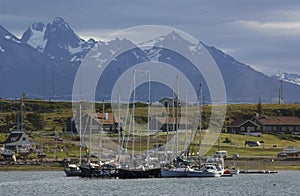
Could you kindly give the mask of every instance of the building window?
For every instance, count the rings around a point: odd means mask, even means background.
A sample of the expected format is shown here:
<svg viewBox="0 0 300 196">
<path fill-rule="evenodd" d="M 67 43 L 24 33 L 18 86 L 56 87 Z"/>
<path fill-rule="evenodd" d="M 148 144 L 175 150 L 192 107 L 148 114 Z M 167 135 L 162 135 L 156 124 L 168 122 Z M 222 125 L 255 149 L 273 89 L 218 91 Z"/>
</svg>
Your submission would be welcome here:
<svg viewBox="0 0 300 196">
<path fill-rule="evenodd" d="M 247 127 L 247 132 L 249 132 L 254 131 L 254 127 Z"/>
<path fill-rule="evenodd" d="M 245 131 L 245 127 L 240 127 L 241 132 L 242 131 Z"/>
</svg>

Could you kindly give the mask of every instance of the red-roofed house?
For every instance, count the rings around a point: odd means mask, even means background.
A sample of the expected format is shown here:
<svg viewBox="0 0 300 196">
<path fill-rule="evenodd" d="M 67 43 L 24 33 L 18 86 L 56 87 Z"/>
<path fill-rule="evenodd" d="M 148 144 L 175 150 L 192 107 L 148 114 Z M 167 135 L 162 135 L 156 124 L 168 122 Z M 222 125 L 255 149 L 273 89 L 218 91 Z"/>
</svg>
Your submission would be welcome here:
<svg viewBox="0 0 300 196">
<path fill-rule="evenodd" d="M 239 119 L 234 121 L 230 123 L 228 127 L 231 132 L 236 132 L 234 133 L 242 132 L 246 133 L 257 132 L 265 133 L 270 132 L 300 132 L 300 119 L 299 117 L 291 116 L 256 116 L 249 120 L 241 119 Z"/>
<path fill-rule="evenodd" d="M 251 120 L 239 119 L 232 122 L 231 123 L 229 127 L 231 132 L 235 133 L 244 132 L 248 133 L 253 132 L 260 132 L 260 125 Z"/>
<path fill-rule="evenodd" d="M 252 120 L 253 121 L 260 125 L 262 133 L 263 132 L 299 132 L 300 130 L 300 118 L 295 116 L 262 116 L 260 117 L 253 117 Z"/>
</svg>

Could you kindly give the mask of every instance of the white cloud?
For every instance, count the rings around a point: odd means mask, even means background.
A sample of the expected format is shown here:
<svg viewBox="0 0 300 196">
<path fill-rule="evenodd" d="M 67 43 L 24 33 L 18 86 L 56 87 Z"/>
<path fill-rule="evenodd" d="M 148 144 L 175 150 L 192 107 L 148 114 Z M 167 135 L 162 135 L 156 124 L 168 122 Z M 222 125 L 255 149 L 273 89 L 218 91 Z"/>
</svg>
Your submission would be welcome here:
<svg viewBox="0 0 300 196">
<path fill-rule="evenodd" d="M 258 31 L 263 31 L 269 33 L 273 35 L 292 35 L 299 34 L 300 32 L 300 22 L 298 21 L 285 21 L 287 22 L 282 21 L 278 21 L 274 22 L 275 21 L 264 22 L 249 20 L 238 20 L 231 23 L 234 25 L 236 25 L 240 27 Z"/>
<path fill-rule="evenodd" d="M 115 32 L 119 31 L 119 29 L 87 29 L 83 30 L 76 31 L 76 32 L 81 38 L 87 41 L 88 39 L 92 38 L 96 40 L 96 41 L 100 40 L 105 40 L 105 38 Z"/>
</svg>

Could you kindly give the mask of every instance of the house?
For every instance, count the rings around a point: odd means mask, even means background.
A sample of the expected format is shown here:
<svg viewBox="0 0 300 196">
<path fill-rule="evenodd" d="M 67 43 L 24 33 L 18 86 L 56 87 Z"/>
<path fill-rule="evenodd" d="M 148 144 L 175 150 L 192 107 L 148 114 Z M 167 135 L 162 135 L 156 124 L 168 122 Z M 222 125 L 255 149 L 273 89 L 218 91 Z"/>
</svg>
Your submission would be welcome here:
<svg viewBox="0 0 300 196">
<path fill-rule="evenodd" d="M 86 114 L 82 116 L 82 121 L 81 119 L 82 127 L 82 131 L 86 133 L 87 134 L 91 129 L 92 133 L 99 133 L 102 127 L 104 131 L 109 132 L 117 132 L 118 127 L 119 125 L 113 113 L 103 113 L 105 114 L 99 113 L 95 113 L 93 114 Z M 67 130 L 66 128 L 67 133 L 78 132 L 80 130 L 79 125 L 77 122 L 75 125 L 75 118 L 71 117 L 67 119 L 66 124 Z M 90 121 L 90 117 L 92 117 L 92 121 Z"/>
<path fill-rule="evenodd" d="M 173 106 L 176 107 L 177 105 L 177 99 L 175 99 L 172 97 L 165 97 L 160 100 L 159 101 L 163 106 L 167 108 L 168 107 L 172 108 Z M 178 104 L 180 107 L 180 100 Z"/>
<path fill-rule="evenodd" d="M 253 133 L 253 134 L 273 132 L 282 133 L 289 132 L 293 133 L 294 132 L 300 132 L 300 119 L 299 117 L 291 116 L 256 116 L 250 119 L 239 119 L 232 122 L 230 124 L 228 127 L 230 131 L 230 132 L 237 133 Z"/>
<path fill-rule="evenodd" d="M 282 132 L 280 133 L 288 132 L 292 133 L 293 132 L 299 132 L 300 130 L 300 118 L 295 116 L 256 116 L 252 118 L 252 121 L 256 122 L 260 127 L 260 130 L 263 132 Z"/>
<path fill-rule="evenodd" d="M 189 129 L 189 127 L 192 127 L 190 122 L 184 117 L 179 117 L 178 121 L 175 119 L 177 118 L 169 117 L 154 117 L 150 119 L 150 125 L 149 123 L 150 129 L 151 130 L 160 130 L 166 132 L 167 130 L 170 131 L 176 131 L 177 129 L 177 124 L 178 122 L 178 130 L 181 130 L 186 129 L 186 125 L 187 125 L 187 129 Z"/>
<path fill-rule="evenodd" d="M 97 113 L 94 115 L 94 119 L 98 122 L 100 126 L 102 126 L 104 131 L 109 132 L 117 132 L 119 124 L 119 123 L 116 119 L 114 115 L 114 113 Z M 122 131 L 122 128 L 121 129 Z"/>
<path fill-rule="evenodd" d="M 12 151 L 16 151 L 29 150 L 32 148 L 32 144 L 29 140 L 29 138 L 27 134 L 25 132 L 17 130 L 13 130 L 15 131 L 11 131 L 11 132 L 7 138 L 5 142 L 1 142 L 1 143 L 4 147 L 4 148 Z"/>
<path fill-rule="evenodd" d="M 231 123 L 229 127 L 230 128 L 230 132 L 235 133 L 241 132 L 245 132 L 249 133 L 252 132 L 256 132 L 260 131 L 260 125 L 259 125 L 255 122 L 251 120 L 239 119 L 232 122 Z"/>
</svg>

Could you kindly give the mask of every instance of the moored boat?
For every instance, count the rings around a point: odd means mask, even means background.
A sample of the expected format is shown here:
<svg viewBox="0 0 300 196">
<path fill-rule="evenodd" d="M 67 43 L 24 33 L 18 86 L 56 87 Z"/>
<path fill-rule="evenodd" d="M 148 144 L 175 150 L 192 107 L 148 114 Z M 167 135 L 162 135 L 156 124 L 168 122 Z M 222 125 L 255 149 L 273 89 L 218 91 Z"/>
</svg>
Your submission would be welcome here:
<svg viewBox="0 0 300 196">
<path fill-rule="evenodd" d="M 239 168 L 235 167 L 232 167 L 229 169 L 230 173 L 235 174 L 239 174 L 240 172 Z"/>
<path fill-rule="evenodd" d="M 231 170 L 225 169 L 222 175 L 220 176 L 223 177 L 232 177 L 233 175 L 234 174 L 229 171 Z"/>
<path fill-rule="evenodd" d="M 81 171 L 79 167 L 80 166 L 78 166 L 75 164 L 68 164 L 68 165 L 64 170 L 64 171 L 67 177 L 68 175 L 68 177 L 75 176 L 81 176 Z"/>
<path fill-rule="evenodd" d="M 111 176 L 111 168 L 106 168 L 101 166 L 97 164 L 91 163 L 90 163 L 86 165 L 81 165 L 80 167 L 81 173 L 81 177 L 89 177 L 89 178 L 93 177 L 97 177 L 106 178 Z"/>
<path fill-rule="evenodd" d="M 129 169 L 119 168 L 114 171 L 116 172 L 112 174 L 111 177 L 117 177 L 123 179 L 129 179 L 146 178 L 156 178 L 161 177 L 161 168 L 137 169 Z"/>
<path fill-rule="evenodd" d="M 188 167 L 175 167 L 173 168 L 162 168 L 161 171 L 161 177 L 187 177 L 187 174 L 186 174 L 189 169 Z"/>
<path fill-rule="evenodd" d="M 221 174 L 218 170 L 215 165 L 210 164 L 206 164 L 204 165 L 198 169 L 192 169 L 186 172 L 187 177 L 220 177 L 221 175 Z"/>
</svg>

